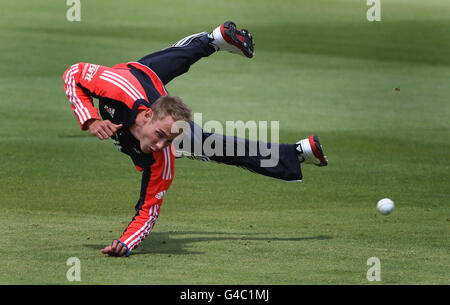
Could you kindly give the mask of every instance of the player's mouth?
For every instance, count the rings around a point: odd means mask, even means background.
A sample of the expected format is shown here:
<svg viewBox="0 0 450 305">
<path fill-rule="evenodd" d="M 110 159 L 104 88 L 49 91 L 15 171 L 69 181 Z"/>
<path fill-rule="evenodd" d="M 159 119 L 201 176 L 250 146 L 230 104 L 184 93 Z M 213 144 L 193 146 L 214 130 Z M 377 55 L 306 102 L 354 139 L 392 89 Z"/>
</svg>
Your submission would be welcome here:
<svg viewBox="0 0 450 305">
<path fill-rule="evenodd" d="M 146 153 L 147 154 L 153 153 L 155 150 L 150 147 L 152 146 L 146 145 L 141 148 L 142 152 Z"/>
</svg>

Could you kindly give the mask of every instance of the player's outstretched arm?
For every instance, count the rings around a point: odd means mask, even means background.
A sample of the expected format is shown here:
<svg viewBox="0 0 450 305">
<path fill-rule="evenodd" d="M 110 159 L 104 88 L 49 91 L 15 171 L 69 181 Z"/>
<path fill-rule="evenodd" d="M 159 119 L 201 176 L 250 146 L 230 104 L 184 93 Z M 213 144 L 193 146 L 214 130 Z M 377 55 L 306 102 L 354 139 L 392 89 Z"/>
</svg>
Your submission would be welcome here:
<svg viewBox="0 0 450 305">
<path fill-rule="evenodd" d="M 165 153 L 161 151 L 153 154 L 157 161 L 149 169 L 143 170 L 141 186 L 140 199 L 135 208 L 136 213 L 121 236 L 117 241 L 102 249 L 102 253 L 112 256 L 129 256 L 133 250 L 137 248 L 141 243 L 152 231 L 160 213 L 160 208 L 163 202 L 163 198 L 170 185 L 174 172 L 173 164 L 175 158 L 171 156 L 169 149 L 167 148 Z M 170 158 L 170 163 L 168 158 L 164 158 L 165 156 Z"/>
<path fill-rule="evenodd" d="M 121 237 L 102 249 L 101 252 L 110 256 L 124 256 L 128 257 L 133 249 L 137 248 L 142 241 L 146 238 L 153 228 L 159 215 L 160 203 L 158 204 L 154 204 L 150 207 L 144 204 L 132 220 Z"/>
</svg>

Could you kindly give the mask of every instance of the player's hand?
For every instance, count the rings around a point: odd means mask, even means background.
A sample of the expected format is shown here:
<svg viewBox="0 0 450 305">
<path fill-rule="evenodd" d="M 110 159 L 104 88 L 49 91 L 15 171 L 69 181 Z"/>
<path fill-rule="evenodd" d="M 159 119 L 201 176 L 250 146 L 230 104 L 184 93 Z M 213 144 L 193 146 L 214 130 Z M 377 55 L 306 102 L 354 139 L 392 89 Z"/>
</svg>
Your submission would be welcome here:
<svg viewBox="0 0 450 305">
<path fill-rule="evenodd" d="M 107 254 L 110 256 L 116 256 L 120 257 L 125 256 L 127 249 L 127 247 L 117 240 L 115 240 L 108 246 L 107 246 L 101 250 L 102 253 Z"/>
<path fill-rule="evenodd" d="M 120 124 L 117 125 L 108 120 L 91 120 L 87 122 L 86 123 L 86 127 L 87 126 L 92 135 L 96 136 L 98 139 L 103 140 L 107 139 L 116 133 L 122 126 L 124 125 Z"/>
</svg>

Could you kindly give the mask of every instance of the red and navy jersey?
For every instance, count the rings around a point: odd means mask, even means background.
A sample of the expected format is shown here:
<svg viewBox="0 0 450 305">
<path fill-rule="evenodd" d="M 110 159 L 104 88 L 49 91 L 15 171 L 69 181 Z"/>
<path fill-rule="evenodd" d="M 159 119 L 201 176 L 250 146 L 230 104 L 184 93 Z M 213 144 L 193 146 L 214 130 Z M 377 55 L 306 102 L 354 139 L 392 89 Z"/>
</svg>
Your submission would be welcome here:
<svg viewBox="0 0 450 305">
<path fill-rule="evenodd" d="M 123 233 L 119 240 L 126 245 L 128 249 L 127 254 L 139 245 L 142 240 L 149 234 L 158 216 L 164 195 L 170 186 L 174 176 L 175 154 L 173 145 L 152 154 L 144 154 L 140 149 L 139 141 L 129 132 L 128 127 L 133 124 L 138 110 L 148 108 L 158 98 L 167 94 L 165 87 L 156 74 L 148 67 L 136 62 L 118 64 L 112 68 L 89 63 L 78 63 L 69 67 L 63 75 L 64 87 L 76 118 L 82 129 L 86 130 L 86 122 L 91 119 L 100 119 L 109 120 L 114 123 L 125 125 L 112 138 L 113 142 L 120 151 L 130 156 L 137 169 L 142 172 L 142 184 L 140 198 L 136 207 L 137 213 Z M 93 105 L 93 98 L 97 98 L 99 102 L 99 110 Z"/>
<path fill-rule="evenodd" d="M 156 74 L 148 67 L 137 62 L 119 64 L 111 68 L 99 65 L 86 63 L 78 63 L 73 65 L 65 71 L 63 77 L 66 93 L 71 104 L 76 117 L 82 129 L 87 130 L 85 123 L 90 119 L 100 119 L 98 111 L 93 104 L 93 98 L 105 99 L 118 102 L 132 109 L 137 100 L 145 101 L 152 103 L 159 97 L 167 94 L 165 87 Z M 141 104 L 140 109 L 145 108 Z"/>
</svg>

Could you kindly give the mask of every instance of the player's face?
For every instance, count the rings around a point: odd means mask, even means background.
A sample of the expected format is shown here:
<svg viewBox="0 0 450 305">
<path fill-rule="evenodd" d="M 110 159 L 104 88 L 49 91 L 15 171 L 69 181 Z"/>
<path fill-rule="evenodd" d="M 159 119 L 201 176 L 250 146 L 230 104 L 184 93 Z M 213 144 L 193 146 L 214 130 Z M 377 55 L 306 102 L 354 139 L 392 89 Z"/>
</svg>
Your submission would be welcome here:
<svg viewBox="0 0 450 305">
<path fill-rule="evenodd" d="M 181 134 L 181 132 L 176 133 L 172 131 L 172 127 L 175 122 L 173 118 L 169 115 L 162 119 L 150 120 L 144 125 L 141 131 L 141 135 L 140 144 L 142 152 L 146 153 L 150 153 L 159 151 L 170 145 L 177 136 Z"/>
</svg>

